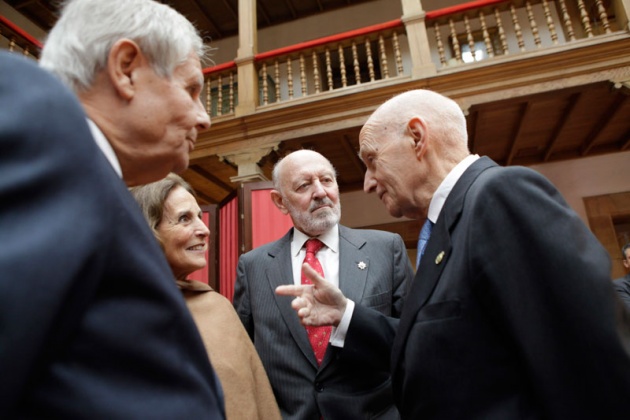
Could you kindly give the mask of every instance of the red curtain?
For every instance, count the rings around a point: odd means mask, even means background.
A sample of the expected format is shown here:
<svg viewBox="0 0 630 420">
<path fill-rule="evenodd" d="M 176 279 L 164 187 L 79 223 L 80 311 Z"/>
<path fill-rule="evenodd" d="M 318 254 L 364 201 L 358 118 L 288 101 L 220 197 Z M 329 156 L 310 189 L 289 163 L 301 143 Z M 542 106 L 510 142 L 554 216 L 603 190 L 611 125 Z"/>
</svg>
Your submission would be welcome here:
<svg viewBox="0 0 630 420">
<path fill-rule="evenodd" d="M 219 209 L 219 282 L 219 292 L 231 301 L 232 301 L 236 276 L 236 271 L 238 260 L 238 199 L 235 197 Z"/>
<path fill-rule="evenodd" d="M 259 190 L 253 190 L 251 194 L 252 210 L 252 247 L 255 248 L 259 246 L 278 239 L 284 235 L 293 225 L 289 216 L 282 213 L 275 205 L 272 201 L 270 195 L 270 189 L 263 189 Z"/>
</svg>

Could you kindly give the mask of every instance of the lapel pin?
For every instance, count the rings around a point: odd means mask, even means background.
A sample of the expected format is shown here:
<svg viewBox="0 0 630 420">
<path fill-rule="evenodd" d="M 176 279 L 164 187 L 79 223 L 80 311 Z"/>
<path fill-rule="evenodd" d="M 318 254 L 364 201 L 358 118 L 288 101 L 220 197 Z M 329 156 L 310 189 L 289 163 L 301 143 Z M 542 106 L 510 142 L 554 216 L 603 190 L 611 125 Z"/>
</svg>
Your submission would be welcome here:
<svg viewBox="0 0 630 420">
<path fill-rule="evenodd" d="M 444 250 L 443 252 L 442 250 L 437 256 L 435 260 L 435 264 L 438 265 L 441 263 L 445 254 Z"/>
<path fill-rule="evenodd" d="M 363 270 L 368 266 L 362 261 L 357 264 L 357 265 L 360 270 Z"/>
</svg>

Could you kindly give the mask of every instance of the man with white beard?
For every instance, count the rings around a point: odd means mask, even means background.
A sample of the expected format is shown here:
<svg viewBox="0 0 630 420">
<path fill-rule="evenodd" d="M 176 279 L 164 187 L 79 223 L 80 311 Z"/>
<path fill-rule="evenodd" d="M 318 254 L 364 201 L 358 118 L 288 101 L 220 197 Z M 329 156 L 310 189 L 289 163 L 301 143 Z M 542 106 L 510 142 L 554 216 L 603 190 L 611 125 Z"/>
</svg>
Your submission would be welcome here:
<svg viewBox="0 0 630 420">
<path fill-rule="evenodd" d="M 285 214 L 289 214 L 295 226 L 283 238 L 246 253 L 239 258 L 234 297 L 234 305 L 264 364 L 284 419 L 336 419 L 361 418 L 398 419 L 399 415 L 393 404 L 390 376 L 386 373 L 370 371 L 350 360 L 340 362 L 337 353 L 340 349 L 327 344 L 344 339 L 347 325 L 342 322 L 337 328 L 305 329 L 291 306 L 292 297 L 278 296 L 273 292 L 278 285 L 302 283 L 302 264 L 306 263 L 321 271 L 326 280 L 338 286 L 351 301 L 350 305 L 356 304 L 374 309 L 388 316 L 399 317 L 407 282 L 411 280 L 413 272 L 402 238 L 398 235 L 383 231 L 350 229 L 339 224 L 341 212 L 335 169 L 324 156 L 312 150 L 299 150 L 288 155 L 275 165 L 272 176 L 274 187 L 271 193 L 272 201 Z"/>
</svg>

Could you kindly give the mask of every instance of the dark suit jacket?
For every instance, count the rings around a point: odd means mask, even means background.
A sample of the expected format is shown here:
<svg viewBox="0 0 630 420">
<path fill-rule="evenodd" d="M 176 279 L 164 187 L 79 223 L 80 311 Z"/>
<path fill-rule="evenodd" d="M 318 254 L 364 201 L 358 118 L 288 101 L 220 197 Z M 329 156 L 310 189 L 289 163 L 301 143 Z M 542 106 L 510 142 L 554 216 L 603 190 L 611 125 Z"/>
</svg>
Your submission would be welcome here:
<svg viewBox="0 0 630 420">
<path fill-rule="evenodd" d="M 0 53 L 0 228 L 0 418 L 165 418 L 223 418 L 222 394 L 200 338 L 163 255 L 134 200 L 92 139 L 83 110 L 72 94 L 50 75 L 22 57 Z"/>
<path fill-rule="evenodd" d="M 293 283 L 290 247 L 293 228 L 284 237 L 277 241 L 260 247 L 240 257 L 235 288 L 234 305 L 246 329 L 252 338 L 265 367 L 284 418 L 300 420 L 324 418 L 328 420 L 340 419 L 399 418 L 393 404 L 389 372 L 373 372 L 351 360 L 340 364 L 338 358 L 340 349 L 329 346 L 322 365 L 318 367 L 305 330 L 291 306 L 291 297 L 277 296 L 274 291 L 278 285 Z M 340 288 L 347 297 L 355 302 L 357 307 L 362 305 L 386 315 L 399 316 L 406 281 L 414 275 L 401 237 L 383 231 L 355 230 L 340 226 L 339 275 Z M 366 269 L 359 269 L 359 262 L 365 262 Z"/>
<path fill-rule="evenodd" d="M 623 302 L 626 308 L 630 311 L 630 273 L 622 277 L 617 279 L 613 281 L 613 285 L 620 298 Z"/>
<path fill-rule="evenodd" d="M 466 170 L 449 195 L 435 225 L 424 256 L 406 301 L 393 345 L 391 362 L 396 400 L 403 419 L 524 419 L 541 418 L 564 419 L 627 418 L 630 408 L 630 359 L 627 352 L 630 342 L 619 300 L 615 298 L 609 277 L 610 261 L 604 249 L 550 183 L 536 172 L 520 167 L 501 168 L 488 158 L 481 158 Z M 346 344 L 356 360 L 359 346 L 368 339 L 375 351 L 363 355 L 382 365 L 396 325 L 379 315 L 360 308 L 351 321 Z"/>
</svg>

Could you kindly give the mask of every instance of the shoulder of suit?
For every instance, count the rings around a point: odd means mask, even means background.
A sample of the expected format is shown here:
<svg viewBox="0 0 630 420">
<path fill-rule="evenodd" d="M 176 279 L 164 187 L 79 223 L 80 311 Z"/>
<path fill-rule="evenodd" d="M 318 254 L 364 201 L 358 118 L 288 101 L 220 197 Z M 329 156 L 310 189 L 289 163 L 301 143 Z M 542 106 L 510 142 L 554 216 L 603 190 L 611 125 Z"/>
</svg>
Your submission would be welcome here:
<svg viewBox="0 0 630 420">
<path fill-rule="evenodd" d="M 350 237 L 373 240 L 390 240 L 396 237 L 401 237 L 398 234 L 386 231 L 381 230 L 369 229 L 351 228 L 340 225 L 340 237 Z"/>
<path fill-rule="evenodd" d="M 630 291 L 630 274 L 627 275 L 613 280 L 613 283 L 615 286 L 628 288 Z"/>
</svg>

